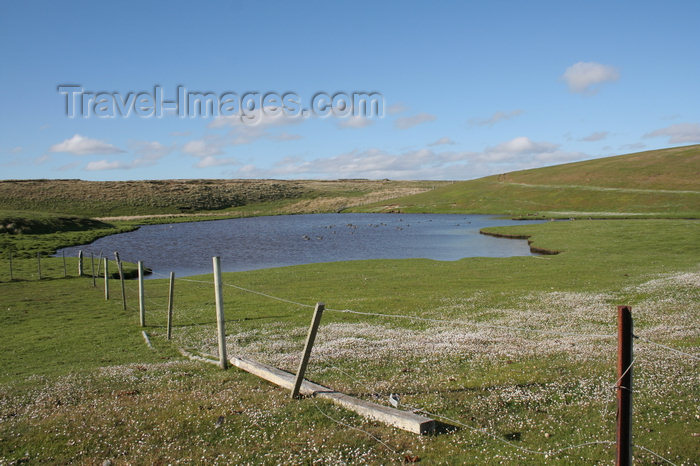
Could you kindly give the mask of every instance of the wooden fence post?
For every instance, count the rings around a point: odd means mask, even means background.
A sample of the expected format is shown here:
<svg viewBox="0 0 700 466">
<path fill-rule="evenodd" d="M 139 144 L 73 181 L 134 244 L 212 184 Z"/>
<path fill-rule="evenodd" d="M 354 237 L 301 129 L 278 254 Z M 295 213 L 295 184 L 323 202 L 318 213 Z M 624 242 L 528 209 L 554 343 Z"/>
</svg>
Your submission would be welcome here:
<svg viewBox="0 0 700 466">
<path fill-rule="evenodd" d="M 298 369 L 293 389 L 291 393 L 291 398 L 298 398 L 300 389 L 304 379 L 304 375 L 306 370 L 311 352 L 315 339 L 322 315 L 323 311 L 325 307 L 324 303 L 317 303 L 316 305 L 307 337 L 303 353 Z"/>
<path fill-rule="evenodd" d="M 215 288 L 216 311 L 217 317 L 217 328 L 219 352 L 219 365 L 221 369 L 227 369 L 228 365 L 226 351 L 225 330 L 225 326 L 223 305 L 222 282 L 219 256 L 214 256 L 213 261 L 214 280 Z"/>
<path fill-rule="evenodd" d="M 81 250 L 79 250 L 78 257 L 78 276 L 81 277 L 83 276 L 83 251 Z"/>
<path fill-rule="evenodd" d="M 143 265 L 142 261 L 138 261 L 137 265 L 138 267 L 138 285 L 139 305 L 139 309 L 140 323 L 141 327 L 146 327 L 145 318 L 145 307 L 144 296 L 143 269 Z"/>
<path fill-rule="evenodd" d="M 9 261 L 10 277 L 10 281 L 13 281 L 13 264 L 12 251 L 9 251 Z"/>
<path fill-rule="evenodd" d="M 125 286 L 123 270 L 123 266 L 117 251 L 114 253 L 120 279 L 121 285 L 121 290 L 123 306 L 123 310 L 127 310 L 127 305 L 125 291 Z"/>
<path fill-rule="evenodd" d="M 98 258 L 98 262 L 97 277 L 99 278 L 100 271 L 102 266 L 103 259 L 102 256 L 102 252 L 100 252 L 100 254 Z"/>
<path fill-rule="evenodd" d="M 95 266 L 94 253 L 91 252 L 91 269 L 92 275 L 93 287 L 96 287 L 96 279 Z"/>
<path fill-rule="evenodd" d="M 632 374 L 633 370 L 631 366 L 633 362 L 633 322 L 631 314 L 631 308 L 627 306 L 618 306 L 618 350 L 617 371 L 618 375 L 617 390 L 617 447 L 616 466 L 628 466 L 632 464 Z"/>
<path fill-rule="evenodd" d="M 37 252 L 37 256 L 38 272 L 38 279 L 40 280 L 42 279 L 41 264 L 40 254 L 41 253 Z"/>
<path fill-rule="evenodd" d="M 109 300 L 109 281 L 108 262 L 108 258 L 104 256 L 104 288 L 105 300 Z"/>
<path fill-rule="evenodd" d="M 172 327 L 173 308 L 174 286 L 174 272 L 170 272 L 169 293 L 168 305 L 167 328 L 167 339 L 171 341 Z"/>
<path fill-rule="evenodd" d="M 64 278 L 68 277 L 67 276 L 67 269 L 66 264 L 65 251 L 62 251 L 63 264 L 64 274 Z"/>
</svg>

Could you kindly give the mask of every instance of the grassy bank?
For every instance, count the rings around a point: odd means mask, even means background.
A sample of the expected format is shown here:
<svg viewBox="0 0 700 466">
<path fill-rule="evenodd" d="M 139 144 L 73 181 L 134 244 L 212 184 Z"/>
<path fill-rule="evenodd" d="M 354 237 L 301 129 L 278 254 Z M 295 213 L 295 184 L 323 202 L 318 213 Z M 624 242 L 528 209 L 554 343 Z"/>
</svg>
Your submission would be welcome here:
<svg viewBox="0 0 700 466">
<path fill-rule="evenodd" d="M 35 257 L 37 253 L 44 255 L 54 254 L 58 248 L 75 245 L 86 244 L 104 236 L 133 230 L 138 226 L 133 222 L 108 223 L 93 219 L 69 215 L 65 215 L 41 212 L 21 211 L 0 211 L 0 255 L 3 261 L 9 260 L 10 253 L 14 258 L 24 258 Z"/>
<path fill-rule="evenodd" d="M 470 181 L 456 182 L 428 192 L 350 209 L 354 211 L 422 213 L 497 213 L 517 217 L 644 218 L 700 218 L 700 190 L 698 186 L 697 175 L 700 170 L 700 146 L 695 145 L 611 157 L 501 174 Z"/>
<path fill-rule="evenodd" d="M 134 281 L 128 283 L 129 311 L 122 311 L 119 299 L 106 302 L 88 278 L 1 284 L 4 334 L 0 348 L 0 363 L 5 369 L 1 386 L 0 458 L 9 461 L 170 463 L 177 461 L 235 463 L 323 462 L 385 463 L 418 457 L 424 462 L 538 464 L 611 462 L 615 449 L 607 443 L 583 446 L 547 457 L 523 450 L 553 451 L 588 441 L 614 441 L 615 340 L 595 336 L 615 334 L 615 305 L 631 304 L 638 335 L 698 356 L 699 251 L 697 222 L 680 220 L 562 221 L 489 230 L 530 237 L 534 246 L 561 251 L 557 256 L 465 259 L 453 262 L 422 260 L 383 260 L 311 265 L 226 274 L 223 281 L 309 305 L 322 300 L 331 308 L 449 320 L 441 323 L 326 311 L 309 371 L 312 380 L 385 405 L 390 393 L 399 393 L 403 404 L 448 417 L 459 431 L 423 438 L 374 423 L 317 400 L 291 401 L 286 393 L 235 369 L 224 372 L 179 358 L 177 346 L 208 354 L 217 352 L 211 276 L 176 281 L 174 341 L 165 340 L 166 280 L 147 281 L 147 328 L 155 348 L 150 351 L 140 339 Z M 700 460 L 700 449 L 694 436 L 699 396 L 696 362 L 641 340 L 635 342 L 635 442 L 677 463 L 691 464 Z M 249 356 L 285 369 L 295 369 L 310 316 L 309 309 L 226 286 L 224 292 L 229 353 Z M 638 447 L 634 455 L 641 464 L 652 464 L 659 459 Z M 386 444 L 331 419 L 364 430 Z"/>
</svg>

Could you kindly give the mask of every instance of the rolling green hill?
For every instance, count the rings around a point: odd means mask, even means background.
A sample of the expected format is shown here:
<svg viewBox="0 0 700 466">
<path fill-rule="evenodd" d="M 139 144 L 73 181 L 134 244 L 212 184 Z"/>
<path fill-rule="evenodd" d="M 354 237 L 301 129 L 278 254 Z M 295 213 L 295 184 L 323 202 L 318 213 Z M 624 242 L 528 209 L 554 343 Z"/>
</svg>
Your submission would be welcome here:
<svg viewBox="0 0 700 466">
<path fill-rule="evenodd" d="M 58 180 L 0 180 L 0 210 L 48 212 L 94 217 L 171 215 L 190 215 L 194 213 L 213 212 L 218 214 L 227 209 L 233 209 L 273 214 L 292 213 L 333 212 L 349 206 L 355 206 L 390 198 L 423 192 L 441 184 L 441 182 L 400 181 L 340 180 L 326 181 L 304 180 L 183 180 L 100 181 Z"/>
<path fill-rule="evenodd" d="M 687 146 L 643 152 L 507 173 L 447 185 L 426 193 L 403 197 L 352 209 L 356 211 L 383 212 L 486 213 L 517 216 L 576 217 L 700 217 L 700 145 Z"/>
</svg>

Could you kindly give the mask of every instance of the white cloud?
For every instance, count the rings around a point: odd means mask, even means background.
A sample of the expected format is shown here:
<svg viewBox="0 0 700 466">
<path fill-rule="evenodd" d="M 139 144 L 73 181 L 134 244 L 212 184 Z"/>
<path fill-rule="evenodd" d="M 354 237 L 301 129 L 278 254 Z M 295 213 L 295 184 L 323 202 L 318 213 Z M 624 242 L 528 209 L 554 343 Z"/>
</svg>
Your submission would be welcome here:
<svg viewBox="0 0 700 466">
<path fill-rule="evenodd" d="M 126 170 L 155 165 L 157 161 L 164 157 L 173 151 L 176 146 L 167 146 L 155 141 L 134 141 L 129 144 L 130 150 L 137 154 L 137 157 L 130 161 L 110 161 L 106 160 L 92 161 L 85 166 L 85 170 L 90 171 L 117 170 Z"/>
<path fill-rule="evenodd" d="M 99 160 L 101 161 L 91 161 L 86 165 L 85 170 L 90 171 L 101 171 L 106 170 L 125 169 L 129 167 L 121 162 L 115 161 Z"/>
<path fill-rule="evenodd" d="M 13 154 L 17 154 L 22 152 L 23 151 L 23 147 L 19 146 L 17 146 L 13 148 L 8 151 Z"/>
<path fill-rule="evenodd" d="M 680 123 L 653 131 L 644 135 L 645 138 L 660 137 L 668 137 L 668 142 L 672 144 L 685 143 L 695 143 L 700 142 L 700 124 L 696 123 Z"/>
<path fill-rule="evenodd" d="M 218 117 L 207 126 L 214 129 L 231 128 L 226 138 L 220 138 L 220 142 L 219 147 L 237 145 L 250 144 L 256 141 L 263 139 L 281 142 L 302 139 L 300 135 L 283 132 L 279 134 L 275 134 L 275 128 L 278 128 L 301 123 L 304 119 L 300 118 L 287 117 L 283 115 L 276 116 L 266 116 L 257 120 L 252 124 L 242 122 L 240 116 Z"/>
<path fill-rule="evenodd" d="M 238 163 L 236 159 L 232 157 L 218 158 L 211 156 L 204 156 L 195 166 L 199 168 L 204 168 L 217 166 L 230 165 L 234 165 Z"/>
<path fill-rule="evenodd" d="M 402 103 L 397 103 L 387 107 L 387 113 L 390 115 L 394 115 L 406 112 L 409 109 L 406 105 Z"/>
<path fill-rule="evenodd" d="M 409 117 L 405 117 L 396 119 L 394 123 L 395 127 L 402 130 L 411 128 L 418 125 L 436 120 L 436 118 L 434 115 L 426 113 L 421 113 Z"/>
<path fill-rule="evenodd" d="M 454 145 L 455 143 L 453 140 L 448 137 L 443 137 L 433 142 L 428 144 L 430 147 L 442 145 Z"/>
<path fill-rule="evenodd" d="M 598 132 L 594 132 L 589 135 L 584 137 L 580 139 L 580 141 L 589 142 L 593 142 L 602 140 L 606 138 L 609 134 L 609 132 L 605 131 L 600 131 Z"/>
<path fill-rule="evenodd" d="M 208 141 L 203 139 L 186 142 L 181 150 L 186 154 L 201 158 L 211 156 L 223 154 L 220 143 L 216 141 Z"/>
<path fill-rule="evenodd" d="M 414 150 L 401 153 L 391 153 L 376 148 L 362 151 L 353 151 L 332 157 L 307 160 L 296 157 L 287 157 L 268 169 L 263 169 L 250 165 L 242 166 L 235 174 L 244 177 L 275 178 L 319 178 L 334 179 L 338 178 L 403 179 L 469 179 L 492 174 L 588 158 L 586 154 L 559 150 L 559 145 L 543 142 L 534 142 L 524 136 L 497 145 L 480 152 L 449 151 L 439 152 L 429 149 Z"/>
<path fill-rule="evenodd" d="M 50 147 L 49 152 L 59 152 L 68 153 L 76 155 L 82 155 L 97 154 L 102 155 L 120 153 L 125 152 L 113 145 L 103 141 L 92 139 L 76 134 L 71 138 Z"/>
<path fill-rule="evenodd" d="M 507 120 L 519 116 L 524 112 L 520 109 L 516 109 L 508 112 L 502 112 L 500 111 L 496 112 L 487 118 L 474 118 L 469 120 L 470 125 L 482 126 L 486 126 L 490 127 L 501 121 Z"/>
<path fill-rule="evenodd" d="M 278 135 L 271 136 L 271 140 L 272 139 L 276 141 L 290 141 L 302 139 L 301 135 L 283 132 Z"/>
<path fill-rule="evenodd" d="M 632 151 L 641 150 L 647 147 L 646 145 L 640 142 L 636 143 L 625 144 L 619 147 L 619 149 L 625 151 Z"/>
<path fill-rule="evenodd" d="M 81 163 L 76 161 L 71 163 L 65 164 L 60 166 L 55 170 L 60 171 L 67 171 L 72 170 L 79 167 Z"/>
<path fill-rule="evenodd" d="M 174 145 L 167 146 L 155 141 L 135 141 L 130 144 L 130 149 L 139 155 L 131 164 L 133 167 L 142 166 L 148 166 L 153 165 L 160 159 L 171 153 L 175 149 Z"/>
<path fill-rule="evenodd" d="M 260 112 L 254 114 L 249 118 L 236 115 L 216 117 L 208 126 L 209 128 L 216 129 L 227 127 L 276 127 L 297 124 L 305 120 L 303 116 L 287 116 L 283 113 L 272 115 Z"/>
<path fill-rule="evenodd" d="M 595 86 L 607 82 L 615 81 L 619 79 L 619 72 L 613 66 L 592 62 L 579 62 L 567 68 L 562 77 L 567 84 L 571 92 L 578 93 L 592 93 L 596 92 Z"/>
<path fill-rule="evenodd" d="M 203 168 L 228 165 L 234 165 L 239 163 L 234 157 L 216 157 L 224 154 L 223 147 L 226 145 L 231 145 L 231 140 L 227 141 L 222 138 L 213 137 L 191 141 L 184 145 L 182 151 L 187 154 L 195 157 L 199 159 L 194 167 Z"/>
<path fill-rule="evenodd" d="M 341 120 L 336 124 L 340 128 L 361 128 L 369 126 L 374 122 L 371 119 L 360 116 L 351 116 L 351 117 Z"/>
<path fill-rule="evenodd" d="M 50 160 L 51 160 L 51 155 L 49 154 L 44 154 L 41 156 L 37 157 L 34 161 L 35 164 L 38 165 L 44 164 Z"/>
<path fill-rule="evenodd" d="M 513 139 L 497 145 L 493 147 L 489 147 L 484 151 L 484 155 L 488 157 L 492 160 L 504 160 L 519 156 L 526 155 L 549 153 L 553 152 L 560 146 L 546 142 L 535 142 L 526 137 L 517 137 Z"/>
</svg>

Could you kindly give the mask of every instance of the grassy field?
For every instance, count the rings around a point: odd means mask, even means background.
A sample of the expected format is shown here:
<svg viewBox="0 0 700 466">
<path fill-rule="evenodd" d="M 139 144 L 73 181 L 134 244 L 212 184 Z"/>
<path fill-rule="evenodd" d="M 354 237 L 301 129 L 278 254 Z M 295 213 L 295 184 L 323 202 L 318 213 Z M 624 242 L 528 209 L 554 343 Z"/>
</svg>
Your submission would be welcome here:
<svg viewBox="0 0 700 466">
<path fill-rule="evenodd" d="M 14 210 L 48 212 L 94 217 L 108 217 L 198 214 L 225 215 L 227 209 L 256 206 L 267 212 L 277 208 L 282 213 L 298 213 L 331 212 L 348 207 L 390 198 L 422 192 L 441 185 L 446 182 L 345 180 L 325 181 L 299 180 L 293 181 L 271 180 L 156 180 L 146 181 L 100 182 L 77 180 L 0 180 L 0 210 Z"/>
<path fill-rule="evenodd" d="M 469 181 L 457 182 L 428 192 L 352 209 L 352 211 L 389 212 L 475 213 L 506 214 L 513 217 L 579 217 L 588 218 L 631 217 L 700 218 L 700 191 L 697 179 L 700 174 L 700 144 L 597 159 L 536 169 L 506 173 Z"/>
<path fill-rule="evenodd" d="M 700 356 L 700 234 L 698 182 L 700 146 L 688 146 L 518 172 L 459 183 L 364 181 L 232 181 L 210 180 L 102 183 L 70 180 L 0 181 L 0 236 L 0 443 L 0 463 L 165 464 L 181 462 L 215 464 L 382 464 L 420 460 L 427 464 L 570 464 L 613 463 L 615 432 L 616 305 L 632 305 L 635 325 L 634 410 L 635 461 L 639 464 L 700 463 L 700 394 L 697 361 Z M 146 347 L 138 326 L 136 281 L 126 281 L 128 310 L 123 310 L 118 282 L 113 280 L 109 302 L 89 277 L 76 277 L 77 259 L 45 257 L 59 247 L 86 243 L 105 235 L 136 228 L 139 224 L 344 210 L 504 214 L 516 217 L 612 217 L 618 220 L 579 220 L 487 229 L 490 234 L 528 238 L 533 248 L 556 251 L 557 255 L 503 258 L 470 258 L 452 262 L 424 260 L 379 260 L 309 265 L 224 274 L 228 352 L 295 371 L 315 301 L 328 304 L 307 374 L 313 381 L 376 403 L 388 404 L 389 394 L 399 394 L 402 409 L 419 409 L 451 426 L 439 435 L 421 437 L 373 422 L 317 399 L 290 400 L 286 392 L 234 368 L 226 371 L 181 357 L 178 348 L 205 355 L 217 354 L 212 276 L 177 278 L 173 340 L 165 339 L 167 280 L 146 281 L 147 329 L 154 347 Z M 37 252 L 42 254 L 42 281 L 38 280 Z M 9 272 L 9 251 L 13 254 L 13 281 Z M 128 276 L 134 274 L 134 264 L 125 264 Z"/>
<path fill-rule="evenodd" d="M 224 371 L 179 357 L 178 346 L 205 354 L 216 354 L 214 299 L 210 276 L 176 281 L 174 340 L 165 340 L 166 279 L 146 282 L 147 328 L 155 349 L 148 349 L 141 338 L 136 309 L 136 285 L 131 280 L 127 287 L 129 309 L 123 312 L 116 285 L 109 303 L 88 277 L 0 284 L 2 312 L 0 436 L 1 461 L 100 463 L 105 460 L 134 463 L 389 463 L 418 458 L 425 463 L 499 463 L 518 464 L 614 462 L 614 445 L 588 445 L 545 456 L 527 450 L 550 452 L 589 441 L 614 442 L 616 339 L 597 336 L 615 335 L 615 305 L 632 305 L 637 335 L 698 356 L 700 285 L 698 223 L 690 220 L 614 220 L 560 222 L 491 229 L 499 233 L 530 236 L 534 246 L 561 252 L 555 256 L 465 259 L 453 262 L 421 260 L 383 260 L 311 265 L 226 274 L 223 281 L 306 304 L 324 301 L 330 309 L 417 316 L 451 321 L 439 323 L 326 311 L 309 370 L 311 380 L 386 405 L 390 393 L 400 394 L 404 408 L 418 407 L 441 416 L 458 430 L 424 438 L 363 419 L 320 400 L 291 401 L 285 392 L 236 369 Z M 635 343 L 635 442 L 680 465 L 700 461 L 698 439 L 700 394 L 696 361 L 639 339 Z M 310 316 L 309 309 L 226 286 L 225 295 L 228 353 L 250 357 L 290 370 L 295 369 Z M 634 454 L 639 464 L 659 464 L 660 460 L 639 447 Z"/>
</svg>

